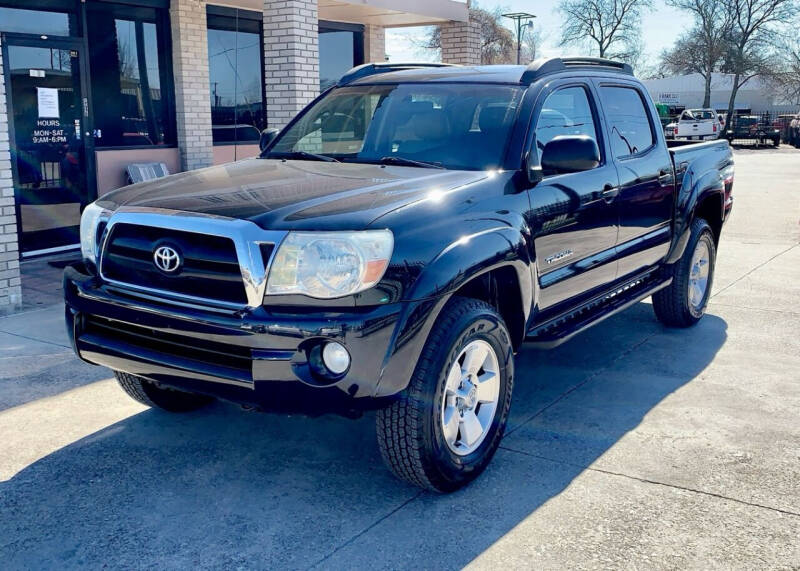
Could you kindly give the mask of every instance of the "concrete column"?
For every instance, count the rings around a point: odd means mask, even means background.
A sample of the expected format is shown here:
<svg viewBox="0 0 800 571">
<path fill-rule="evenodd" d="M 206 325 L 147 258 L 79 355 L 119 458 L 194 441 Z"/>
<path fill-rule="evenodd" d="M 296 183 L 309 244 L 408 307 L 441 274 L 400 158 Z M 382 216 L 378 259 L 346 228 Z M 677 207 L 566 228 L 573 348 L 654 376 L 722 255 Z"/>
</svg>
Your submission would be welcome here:
<svg viewBox="0 0 800 571">
<path fill-rule="evenodd" d="M 470 18 L 468 22 L 448 22 L 441 25 L 441 41 L 442 63 L 448 63 L 466 65 L 481 65 L 481 51 L 480 28 L 478 23 Z"/>
<path fill-rule="evenodd" d="M 181 155 L 181 166 L 183 170 L 190 170 L 213 165 L 213 157 L 207 36 L 206 0 L 172 0 L 170 9 L 173 67 L 175 85 L 177 140 Z"/>
<path fill-rule="evenodd" d="M 374 25 L 365 25 L 364 36 L 364 55 L 366 63 L 372 63 L 383 62 L 386 60 L 385 37 L 385 27 Z"/>
<path fill-rule="evenodd" d="M 0 58 L 0 314 L 12 311 L 21 305 L 21 285 L 15 204 L 15 198 L 12 178 L 9 133 L 9 119 L 2 58 Z"/>
<path fill-rule="evenodd" d="M 266 104 L 267 126 L 280 129 L 319 93 L 319 62 L 318 7 L 317 0 L 264 0 L 263 19 Z"/>
</svg>

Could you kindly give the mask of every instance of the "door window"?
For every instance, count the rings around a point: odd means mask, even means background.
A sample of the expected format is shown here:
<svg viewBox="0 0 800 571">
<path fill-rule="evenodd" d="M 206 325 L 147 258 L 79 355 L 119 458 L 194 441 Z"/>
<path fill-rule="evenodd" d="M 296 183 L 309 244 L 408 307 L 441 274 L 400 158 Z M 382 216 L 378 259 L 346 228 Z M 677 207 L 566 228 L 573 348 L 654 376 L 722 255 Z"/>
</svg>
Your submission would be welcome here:
<svg viewBox="0 0 800 571">
<path fill-rule="evenodd" d="M 585 135 L 597 140 L 594 118 L 586 89 L 579 86 L 574 86 L 560 89 L 550 94 L 545 101 L 538 118 L 535 132 L 536 142 L 540 159 L 545 145 L 556 137 L 570 135 Z"/>
<path fill-rule="evenodd" d="M 14 188 L 20 214 L 22 252 L 58 247 L 77 243 L 81 204 L 87 202 L 87 193 L 82 132 L 82 113 L 78 51 L 46 46 L 41 47 L 8 45 L 9 89 L 13 138 L 11 146 L 12 160 L 14 164 Z"/>
<path fill-rule="evenodd" d="M 610 139 L 613 152 L 616 158 L 624 158 L 647 150 L 654 145 L 656 138 L 642 97 L 638 90 L 629 87 L 603 86 L 600 90 L 600 95 L 611 132 Z"/>
</svg>

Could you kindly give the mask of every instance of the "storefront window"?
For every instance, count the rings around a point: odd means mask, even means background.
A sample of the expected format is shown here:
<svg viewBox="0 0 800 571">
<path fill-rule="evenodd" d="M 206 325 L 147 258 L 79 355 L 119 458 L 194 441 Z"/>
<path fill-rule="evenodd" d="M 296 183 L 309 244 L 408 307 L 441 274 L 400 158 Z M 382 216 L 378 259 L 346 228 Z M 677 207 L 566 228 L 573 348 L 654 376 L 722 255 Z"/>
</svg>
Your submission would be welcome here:
<svg viewBox="0 0 800 571">
<path fill-rule="evenodd" d="M 265 125 L 263 84 L 262 45 L 262 15 L 257 12 L 208 6 L 208 51 L 213 143 L 218 144 L 245 142 L 257 142 Z"/>
<path fill-rule="evenodd" d="M 63 36 L 77 35 L 76 16 L 65 13 L 39 10 L 20 9 L 0 6 L 0 32 Z"/>
<path fill-rule="evenodd" d="M 321 22 L 319 29 L 319 65 L 320 89 L 323 91 L 337 82 L 340 77 L 354 66 L 364 63 L 363 48 L 363 26 L 326 22 Z"/>
<path fill-rule="evenodd" d="M 154 9 L 111 5 L 105 6 L 95 5 L 87 11 L 88 31 L 92 77 L 91 81 L 96 147 L 146 146 L 173 144 L 172 112 L 169 82 L 169 53 L 164 38 L 165 15 Z"/>
</svg>

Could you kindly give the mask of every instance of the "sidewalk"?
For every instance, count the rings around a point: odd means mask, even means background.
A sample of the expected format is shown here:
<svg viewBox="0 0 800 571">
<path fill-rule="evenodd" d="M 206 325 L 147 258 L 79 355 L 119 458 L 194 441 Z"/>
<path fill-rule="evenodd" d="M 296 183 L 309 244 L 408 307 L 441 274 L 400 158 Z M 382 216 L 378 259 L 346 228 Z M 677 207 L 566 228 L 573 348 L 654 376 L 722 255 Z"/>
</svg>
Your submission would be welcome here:
<svg viewBox="0 0 800 571">
<path fill-rule="evenodd" d="M 22 288 L 22 306 L 15 313 L 25 312 L 61 303 L 63 299 L 62 292 L 62 278 L 63 268 L 66 263 L 80 259 L 80 251 L 75 251 L 64 254 L 60 254 L 24 261 L 20 263 Z"/>
</svg>

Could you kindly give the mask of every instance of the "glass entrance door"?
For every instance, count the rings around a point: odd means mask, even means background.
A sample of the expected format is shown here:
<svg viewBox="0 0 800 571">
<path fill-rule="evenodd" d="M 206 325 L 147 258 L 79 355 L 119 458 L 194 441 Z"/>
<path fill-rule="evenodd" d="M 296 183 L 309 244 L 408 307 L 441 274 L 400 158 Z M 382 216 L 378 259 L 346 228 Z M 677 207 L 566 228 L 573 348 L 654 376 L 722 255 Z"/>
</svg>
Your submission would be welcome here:
<svg viewBox="0 0 800 571">
<path fill-rule="evenodd" d="M 87 114 L 81 92 L 81 44 L 69 44 L 52 40 L 27 40 L 15 43 L 13 39 L 6 38 L 4 47 L 6 83 L 10 118 L 10 134 L 13 181 L 17 203 L 20 245 L 23 256 L 66 249 L 79 243 L 79 225 L 81 209 L 89 200 L 87 177 L 84 120 Z"/>
</svg>

